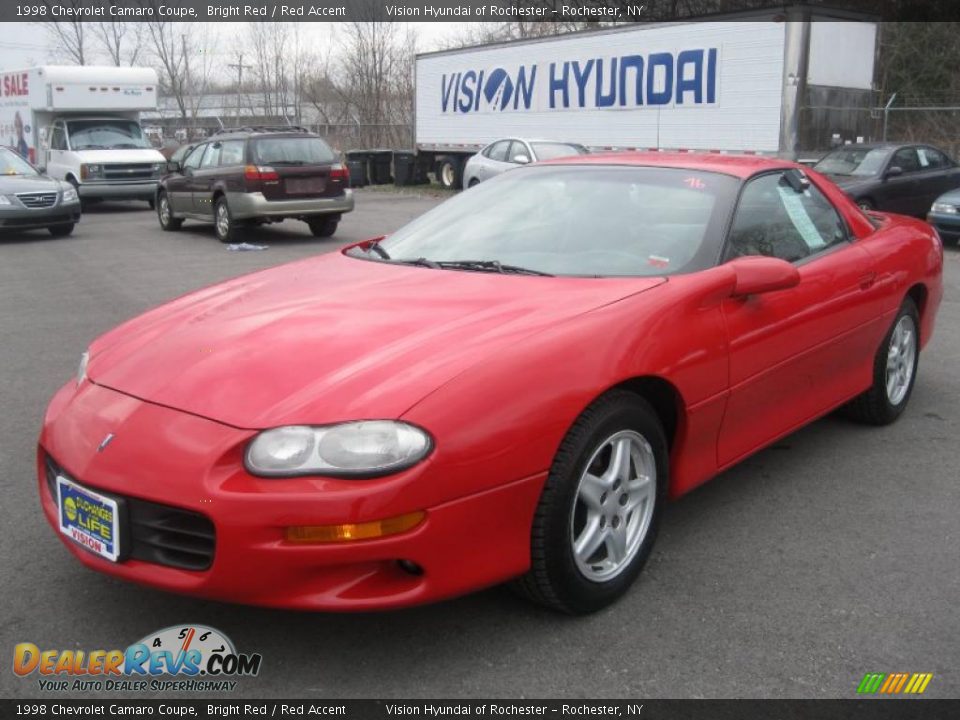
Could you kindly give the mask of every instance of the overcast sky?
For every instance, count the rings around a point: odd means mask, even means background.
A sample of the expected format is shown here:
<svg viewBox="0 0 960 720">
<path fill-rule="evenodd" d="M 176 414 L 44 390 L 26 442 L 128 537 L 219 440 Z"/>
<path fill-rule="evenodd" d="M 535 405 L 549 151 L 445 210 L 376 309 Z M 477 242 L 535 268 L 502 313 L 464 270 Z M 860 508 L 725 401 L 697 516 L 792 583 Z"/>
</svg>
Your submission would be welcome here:
<svg viewBox="0 0 960 720">
<path fill-rule="evenodd" d="M 43 28 L 31 23 L 9 23 L 0 23 L 0 71 L 20 69 L 51 62 L 51 42 Z M 234 61 L 236 38 L 246 32 L 247 23 L 230 22 L 204 23 L 211 39 L 212 51 L 223 58 L 224 64 Z M 447 38 L 457 36 L 462 30 L 462 23 L 421 22 L 396 24 L 414 28 L 418 36 L 418 50 L 423 51 L 438 49 Z M 304 22 L 299 24 L 307 45 L 321 47 L 337 42 L 337 27 L 340 23 Z M 229 79 L 230 75 L 225 68 L 224 79 Z"/>
</svg>

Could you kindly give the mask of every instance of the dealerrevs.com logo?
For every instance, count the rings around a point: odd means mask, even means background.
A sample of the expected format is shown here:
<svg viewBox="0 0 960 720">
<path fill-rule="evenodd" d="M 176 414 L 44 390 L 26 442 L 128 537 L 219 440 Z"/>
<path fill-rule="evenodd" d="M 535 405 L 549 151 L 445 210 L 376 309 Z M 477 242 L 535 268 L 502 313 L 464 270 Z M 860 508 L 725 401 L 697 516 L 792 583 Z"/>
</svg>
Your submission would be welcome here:
<svg viewBox="0 0 960 720">
<path fill-rule="evenodd" d="M 246 654 L 237 652 L 231 640 L 223 633 L 211 627 L 193 624 L 169 627 L 147 636 L 123 650 L 73 650 L 41 649 L 34 643 L 26 642 L 17 644 L 14 649 L 13 668 L 15 674 L 22 677 L 37 676 L 40 691 L 200 691 L 209 692 L 234 690 L 240 677 L 258 675 L 263 657 L 259 653 Z"/>
</svg>

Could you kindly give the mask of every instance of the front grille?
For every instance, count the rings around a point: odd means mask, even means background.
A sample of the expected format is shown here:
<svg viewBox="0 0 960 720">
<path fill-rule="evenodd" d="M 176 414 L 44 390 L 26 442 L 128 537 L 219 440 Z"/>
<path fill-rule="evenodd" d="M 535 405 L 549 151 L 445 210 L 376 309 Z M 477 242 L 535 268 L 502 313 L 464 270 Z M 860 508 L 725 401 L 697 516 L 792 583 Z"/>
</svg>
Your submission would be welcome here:
<svg viewBox="0 0 960 720">
<path fill-rule="evenodd" d="M 126 507 L 126 515 L 120 520 L 127 525 L 127 550 L 121 549 L 124 557 L 181 569 L 199 571 L 208 569 L 212 564 L 215 548 L 215 529 L 211 521 L 204 515 L 188 510 L 104 491 L 89 487 L 109 497 L 123 500 Z M 60 475 L 87 487 L 84 483 L 71 477 L 47 454 L 45 460 L 47 485 L 52 498 L 56 502 L 56 477 Z"/>
<path fill-rule="evenodd" d="M 154 164 L 150 163 L 137 163 L 121 164 L 104 164 L 103 169 L 104 179 L 112 181 L 139 181 L 151 179 L 155 177 Z"/>
<path fill-rule="evenodd" d="M 47 208 L 52 207 L 56 204 L 58 195 L 56 192 L 34 192 L 30 193 L 17 193 L 16 196 L 23 205 L 28 208 Z"/>
</svg>

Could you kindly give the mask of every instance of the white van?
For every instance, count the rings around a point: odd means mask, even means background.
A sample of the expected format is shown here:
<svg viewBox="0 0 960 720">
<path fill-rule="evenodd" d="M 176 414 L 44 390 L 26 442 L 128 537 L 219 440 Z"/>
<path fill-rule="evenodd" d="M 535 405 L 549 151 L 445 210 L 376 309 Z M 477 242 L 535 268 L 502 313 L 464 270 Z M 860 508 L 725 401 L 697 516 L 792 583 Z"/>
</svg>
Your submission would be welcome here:
<svg viewBox="0 0 960 720">
<path fill-rule="evenodd" d="M 0 74 L 0 141 L 9 136 L 9 146 L 53 177 L 70 182 L 83 200 L 116 199 L 140 199 L 153 204 L 158 180 L 165 166 L 165 159 L 152 145 L 139 122 L 141 111 L 157 109 L 157 74 L 150 68 L 99 66 L 44 66 L 31 69 Z"/>
</svg>

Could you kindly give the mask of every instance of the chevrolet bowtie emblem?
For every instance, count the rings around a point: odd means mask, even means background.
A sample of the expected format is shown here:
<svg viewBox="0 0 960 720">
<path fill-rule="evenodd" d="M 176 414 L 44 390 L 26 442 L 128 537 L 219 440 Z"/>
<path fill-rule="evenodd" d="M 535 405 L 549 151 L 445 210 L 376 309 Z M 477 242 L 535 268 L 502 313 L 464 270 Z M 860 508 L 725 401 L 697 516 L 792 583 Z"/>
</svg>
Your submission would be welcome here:
<svg viewBox="0 0 960 720">
<path fill-rule="evenodd" d="M 97 449 L 97 453 L 101 452 L 111 443 L 115 436 L 113 433 L 108 433 L 101 442 Z"/>
</svg>

